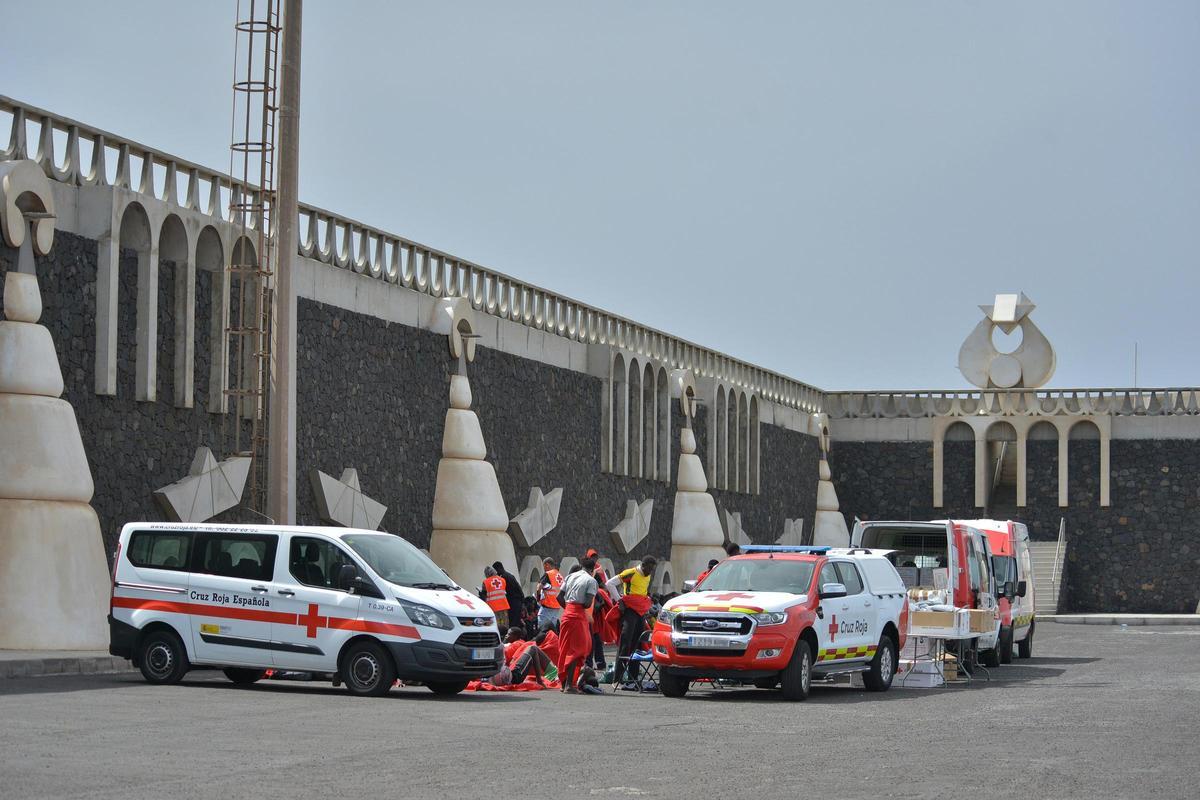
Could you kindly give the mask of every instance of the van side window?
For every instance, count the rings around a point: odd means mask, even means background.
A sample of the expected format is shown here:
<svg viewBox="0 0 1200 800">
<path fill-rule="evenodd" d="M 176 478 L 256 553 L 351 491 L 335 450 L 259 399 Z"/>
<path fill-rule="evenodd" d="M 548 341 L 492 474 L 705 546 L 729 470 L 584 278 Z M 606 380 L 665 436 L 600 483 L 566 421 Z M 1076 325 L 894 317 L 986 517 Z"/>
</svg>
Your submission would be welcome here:
<svg viewBox="0 0 1200 800">
<path fill-rule="evenodd" d="M 203 535 L 199 561 L 193 571 L 221 576 L 263 581 L 269 581 L 273 578 L 275 554 L 279 536 L 270 534 L 237 535 L 212 534 Z"/>
<path fill-rule="evenodd" d="M 189 562 L 191 535 L 169 532 L 139 531 L 131 536 L 128 552 L 128 560 L 136 567 L 175 570 L 187 570 Z"/>
<path fill-rule="evenodd" d="M 848 562 L 835 562 L 836 569 L 841 579 L 840 582 L 844 584 L 847 590 L 847 595 L 854 595 L 863 591 L 863 583 L 855 565 Z"/>
<path fill-rule="evenodd" d="M 291 540 L 289 555 L 289 572 L 299 583 L 314 587 L 341 590 L 347 588 L 336 585 L 341 566 L 345 564 L 354 565 L 354 561 L 333 543 L 317 538 L 294 536 Z"/>
</svg>

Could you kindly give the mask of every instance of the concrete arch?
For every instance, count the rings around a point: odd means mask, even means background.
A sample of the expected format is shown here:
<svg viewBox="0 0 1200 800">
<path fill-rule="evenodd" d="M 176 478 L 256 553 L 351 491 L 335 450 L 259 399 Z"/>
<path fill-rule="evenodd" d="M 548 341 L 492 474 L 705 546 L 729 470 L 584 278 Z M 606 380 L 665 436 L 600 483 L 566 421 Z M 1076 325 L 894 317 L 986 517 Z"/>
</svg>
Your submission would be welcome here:
<svg viewBox="0 0 1200 800">
<path fill-rule="evenodd" d="M 628 374 L 625 359 L 621 353 L 617 353 L 613 356 L 611 378 L 611 398 L 610 405 L 612 417 L 611 432 L 611 472 L 620 475 L 626 474 L 626 466 L 628 462 Z"/>
<path fill-rule="evenodd" d="M 660 480 L 669 482 L 671 478 L 671 403 L 667 371 L 664 367 L 660 367 L 657 373 L 656 388 L 656 450 L 657 472 L 656 477 Z"/>
<path fill-rule="evenodd" d="M 748 458 L 750 430 L 748 400 L 745 392 L 739 392 L 738 399 L 738 425 L 737 472 L 735 484 L 736 490 L 740 492 L 748 492 Z"/>
<path fill-rule="evenodd" d="M 136 250 L 137 256 L 136 346 L 135 369 L 135 397 L 138 401 L 151 402 L 156 400 L 157 350 L 158 261 L 157 250 L 158 226 L 152 225 L 150 216 L 143 204 L 132 200 L 122 209 L 118 231 L 118 250 L 125 248 Z"/>
<path fill-rule="evenodd" d="M 647 363 L 644 368 L 642 378 L 641 416 L 642 422 L 641 441 L 642 455 L 640 476 L 647 479 L 652 479 L 656 477 L 657 469 L 657 449 L 656 424 L 657 420 L 655 372 L 651 364 Z"/>
<path fill-rule="evenodd" d="M 1060 464 L 1065 461 L 1066 485 L 1068 505 L 1073 494 L 1077 500 L 1082 500 L 1082 467 L 1074 466 L 1070 462 L 1084 460 L 1085 455 L 1094 451 L 1098 462 L 1107 462 L 1107 447 L 1107 443 L 1099 426 L 1093 418 L 1083 417 L 1068 421 L 1064 436 L 1060 439 Z M 1107 463 L 1100 467 L 1099 483 L 1103 484 L 1108 475 Z M 1105 494 L 1103 485 L 1101 495 Z M 1066 458 L 1062 457 L 1065 450 Z M 1108 504 L 1102 500 L 1102 505 Z M 1072 474 L 1076 477 L 1072 481 Z"/>
<path fill-rule="evenodd" d="M 724 387 L 719 384 L 716 388 L 716 402 L 710 425 L 714 440 L 713 453 L 713 485 L 717 488 L 724 488 L 726 479 L 727 449 L 727 399 Z"/>
<path fill-rule="evenodd" d="M 757 396 L 751 396 L 749 406 L 749 413 L 748 466 L 749 476 L 748 491 L 755 494 L 760 493 L 760 414 Z"/>
<path fill-rule="evenodd" d="M 190 408 L 193 404 L 193 360 L 195 313 L 195 265 L 194 250 L 188 231 L 181 218 L 172 212 L 163 218 L 159 234 L 159 250 L 160 280 L 162 269 L 172 269 L 174 323 L 172 331 L 172 393 L 175 406 Z M 172 266 L 166 268 L 168 261 Z"/>
<path fill-rule="evenodd" d="M 228 350 L 224 333 L 229 321 L 229 283 L 226 268 L 226 243 L 218 230 L 212 226 L 204 226 L 196 237 L 194 256 L 197 279 L 201 270 L 210 274 L 210 295 L 208 329 L 209 368 L 206 406 L 210 413 L 223 413 L 226 408 L 225 391 L 228 371 Z"/>
<path fill-rule="evenodd" d="M 963 419 L 945 418 L 935 418 L 933 434 L 933 507 L 938 508 L 944 507 L 945 468 L 945 442 L 976 442 L 976 451 L 985 445 L 982 438 L 977 439 L 976 429 L 971 423 Z M 981 487 L 977 469 L 972 471 L 976 476 L 976 494 Z M 953 466 L 961 470 L 962 466 L 957 464 Z"/>
<path fill-rule="evenodd" d="M 642 477 L 643 429 L 643 407 L 642 372 L 638 359 L 632 358 L 629 364 L 628 387 L 628 449 L 629 453 L 627 474 L 636 477 Z"/>
</svg>

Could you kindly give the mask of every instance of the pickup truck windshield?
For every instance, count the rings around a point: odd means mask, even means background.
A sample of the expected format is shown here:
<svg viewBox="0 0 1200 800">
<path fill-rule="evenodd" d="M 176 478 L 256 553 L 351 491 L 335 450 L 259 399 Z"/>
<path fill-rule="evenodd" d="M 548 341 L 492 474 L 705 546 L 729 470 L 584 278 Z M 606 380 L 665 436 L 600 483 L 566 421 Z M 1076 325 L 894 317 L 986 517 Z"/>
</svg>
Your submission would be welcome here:
<svg viewBox="0 0 1200 800">
<path fill-rule="evenodd" d="M 737 591 L 782 592 L 794 594 L 805 594 L 810 590 L 814 562 L 785 559 L 731 559 L 718 564 L 695 591 Z"/>
<path fill-rule="evenodd" d="M 423 553 L 398 536 L 387 534 L 355 534 L 342 537 L 342 541 L 352 548 L 383 579 L 401 586 L 433 589 L 438 588 L 451 589 L 455 588 L 454 582 Z"/>
</svg>

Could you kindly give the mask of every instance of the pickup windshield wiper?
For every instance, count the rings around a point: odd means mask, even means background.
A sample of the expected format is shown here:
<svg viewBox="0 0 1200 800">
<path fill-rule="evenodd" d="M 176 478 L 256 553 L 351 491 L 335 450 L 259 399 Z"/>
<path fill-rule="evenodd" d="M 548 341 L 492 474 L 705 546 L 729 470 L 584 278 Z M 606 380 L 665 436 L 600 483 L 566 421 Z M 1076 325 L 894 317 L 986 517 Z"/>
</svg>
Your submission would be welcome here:
<svg viewBox="0 0 1200 800">
<path fill-rule="evenodd" d="M 438 590 L 451 591 L 455 589 L 455 586 L 448 584 L 428 582 L 417 582 L 419 583 L 405 584 L 413 588 L 433 590 Z"/>
</svg>

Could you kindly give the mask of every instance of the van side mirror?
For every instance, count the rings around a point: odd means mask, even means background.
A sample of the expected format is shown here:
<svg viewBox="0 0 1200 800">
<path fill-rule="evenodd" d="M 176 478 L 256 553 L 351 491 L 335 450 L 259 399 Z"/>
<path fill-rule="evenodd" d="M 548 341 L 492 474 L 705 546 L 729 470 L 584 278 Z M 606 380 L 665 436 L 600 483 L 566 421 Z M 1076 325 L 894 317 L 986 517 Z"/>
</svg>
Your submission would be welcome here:
<svg viewBox="0 0 1200 800">
<path fill-rule="evenodd" d="M 1024 598 L 1027 594 L 1027 581 L 1023 580 L 1017 582 L 1016 587 L 1016 596 Z"/>
<path fill-rule="evenodd" d="M 821 599 L 832 599 L 847 596 L 848 592 L 844 584 L 840 583 L 827 583 L 822 585 L 819 595 Z"/>
<path fill-rule="evenodd" d="M 378 599 L 382 599 L 384 596 L 372 582 L 361 577 L 355 577 L 350 584 L 350 591 L 355 594 L 365 597 Z"/>
<path fill-rule="evenodd" d="M 1011 598 L 1017 597 L 1017 585 L 1015 581 L 1009 581 L 1004 584 L 1004 596 Z"/>
<path fill-rule="evenodd" d="M 683 592 L 686 593 L 690 592 L 694 590 L 696 585 L 696 580 L 686 580 L 683 584 Z"/>
<path fill-rule="evenodd" d="M 352 564 L 341 564 L 336 574 L 335 585 L 337 589 L 347 591 L 352 589 L 354 581 L 358 576 L 358 569 Z"/>
</svg>

